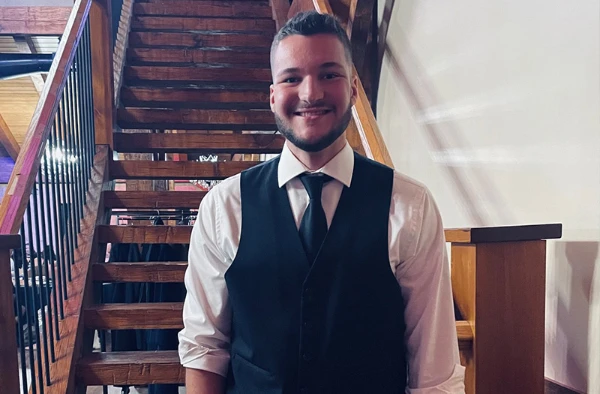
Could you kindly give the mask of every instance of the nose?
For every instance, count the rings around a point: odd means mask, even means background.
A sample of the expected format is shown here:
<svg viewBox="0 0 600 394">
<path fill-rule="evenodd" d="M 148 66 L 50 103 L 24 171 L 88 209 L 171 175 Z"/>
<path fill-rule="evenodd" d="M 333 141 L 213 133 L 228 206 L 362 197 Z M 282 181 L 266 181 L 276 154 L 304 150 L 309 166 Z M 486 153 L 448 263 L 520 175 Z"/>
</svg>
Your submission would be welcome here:
<svg viewBox="0 0 600 394">
<path fill-rule="evenodd" d="M 324 95 L 324 92 L 318 78 L 309 77 L 305 77 L 302 81 L 299 90 L 299 98 L 303 101 L 310 104 L 317 102 L 323 99 Z"/>
</svg>

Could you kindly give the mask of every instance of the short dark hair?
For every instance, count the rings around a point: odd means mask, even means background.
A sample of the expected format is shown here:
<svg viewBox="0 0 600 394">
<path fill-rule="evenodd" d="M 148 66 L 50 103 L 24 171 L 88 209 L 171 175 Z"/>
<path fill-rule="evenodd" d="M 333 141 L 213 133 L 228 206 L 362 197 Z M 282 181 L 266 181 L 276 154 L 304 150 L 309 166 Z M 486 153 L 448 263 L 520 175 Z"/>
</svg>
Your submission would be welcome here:
<svg viewBox="0 0 600 394">
<path fill-rule="evenodd" d="M 347 34 L 339 20 L 334 16 L 326 14 L 321 14 L 316 11 L 307 11 L 298 13 L 288 21 L 279 31 L 275 36 L 271 46 L 271 64 L 273 59 L 273 55 L 279 43 L 286 37 L 294 35 L 310 36 L 320 34 L 328 34 L 336 36 L 343 45 L 347 61 L 352 65 L 352 46 Z"/>
</svg>

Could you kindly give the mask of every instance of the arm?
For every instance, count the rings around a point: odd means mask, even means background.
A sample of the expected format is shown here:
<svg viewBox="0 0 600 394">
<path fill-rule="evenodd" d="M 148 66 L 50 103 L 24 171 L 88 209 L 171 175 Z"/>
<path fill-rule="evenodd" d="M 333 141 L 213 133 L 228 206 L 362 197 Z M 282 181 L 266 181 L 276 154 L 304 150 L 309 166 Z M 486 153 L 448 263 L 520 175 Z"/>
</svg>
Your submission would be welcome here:
<svg viewBox="0 0 600 394">
<path fill-rule="evenodd" d="M 227 291 L 224 274 L 228 266 L 227 261 L 220 247 L 220 206 L 217 191 L 215 190 L 206 196 L 200 206 L 197 218 L 192 231 L 187 269 L 185 275 L 185 282 L 187 293 L 183 310 L 184 327 L 179 334 L 179 352 L 181 363 L 186 369 L 186 388 L 188 394 L 223 394 L 225 390 L 225 378 L 228 370 L 229 356 L 230 314 Z"/>
<path fill-rule="evenodd" d="M 401 286 L 405 302 L 405 310 L 407 354 L 409 373 L 409 387 L 407 394 L 432 394 L 437 393 L 464 394 L 464 369 L 460 364 L 450 276 L 450 268 L 447 257 L 443 226 L 439 212 L 429 192 L 425 189 L 419 199 L 420 203 L 412 206 L 411 223 L 415 224 L 416 232 L 413 241 L 406 250 L 405 259 L 397 267 L 396 276 Z"/>
</svg>

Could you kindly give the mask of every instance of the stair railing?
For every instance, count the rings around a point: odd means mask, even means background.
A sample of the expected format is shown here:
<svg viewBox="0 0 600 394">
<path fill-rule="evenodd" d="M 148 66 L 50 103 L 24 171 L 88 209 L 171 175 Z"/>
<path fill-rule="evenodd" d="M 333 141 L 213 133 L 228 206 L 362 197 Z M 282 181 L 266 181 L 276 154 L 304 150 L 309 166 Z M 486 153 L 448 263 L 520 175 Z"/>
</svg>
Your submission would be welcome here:
<svg viewBox="0 0 600 394">
<path fill-rule="evenodd" d="M 74 391 L 73 366 L 82 342 L 79 314 L 87 282 L 87 267 L 92 250 L 94 230 L 107 160 L 113 125 L 113 96 L 110 23 L 110 0 L 76 0 L 18 157 L 0 207 L 0 331 L 3 336 L 0 340 L 0 386 L 5 393 L 65 393 Z"/>
<path fill-rule="evenodd" d="M 465 385 L 467 394 L 483 393 L 490 394 L 503 394 L 508 392 L 518 394 L 542 394 L 544 390 L 544 334 L 546 239 L 556 239 L 562 236 L 562 224 L 545 224 L 547 225 L 446 229 L 445 235 L 451 251 L 453 295 L 457 313 L 457 330 L 462 365 L 466 367 Z M 359 77 L 358 99 L 353 109 L 353 119 L 347 130 L 347 137 L 354 150 L 370 158 L 393 168 L 393 164 L 362 84 Z M 273 15 L 278 29 L 297 12 L 315 10 L 320 13 L 335 15 L 328 0 L 295 0 L 289 5 L 286 0 L 271 0 Z M 340 8 L 357 7 L 356 0 L 350 3 L 340 0 Z M 350 19 L 341 23 L 352 24 Z M 355 67 L 353 75 L 358 75 Z M 349 14 L 354 15 L 351 8 Z"/>
</svg>

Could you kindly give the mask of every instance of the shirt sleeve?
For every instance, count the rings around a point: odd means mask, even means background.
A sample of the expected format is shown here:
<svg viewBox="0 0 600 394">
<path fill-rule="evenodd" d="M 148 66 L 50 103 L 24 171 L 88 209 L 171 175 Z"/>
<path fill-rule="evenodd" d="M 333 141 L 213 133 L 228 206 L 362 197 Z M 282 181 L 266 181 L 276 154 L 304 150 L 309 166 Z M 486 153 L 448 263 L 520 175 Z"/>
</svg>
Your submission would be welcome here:
<svg viewBox="0 0 600 394">
<path fill-rule="evenodd" d="M 231 316 L 224 274 L 227 269 L 227 262 L 220 246 L 220 216 L 222 212 L 217 187 L 205 196 L 199 208 L 198 215 L 191 234 L 188 262 L 188 267 L 185 274 L 185 284 L 187 291 L 183 309 L 183 319 L 184 327 L 179 333 L 179 354 L 182 365 L 187 368 L 204 370 L 226 376 L 228 371 Z"/>
<path fill-rule="evenodd" d="M 401 287 L 405 305 L 405 310 L 407 357 L 409 371 L 408 394 L 464 394 L 464 368 L 460 364 L 456 326 L 454 314 L 450 272 L 441 217 L 433 199 L 425 188 L 416 200 L 421 202 L 414 205 L 410 220 L 411 227 L 415 230 L 412 244 L 407 247 L 407 258 L 396 268 L 396 276 Z"/>
</svg>

